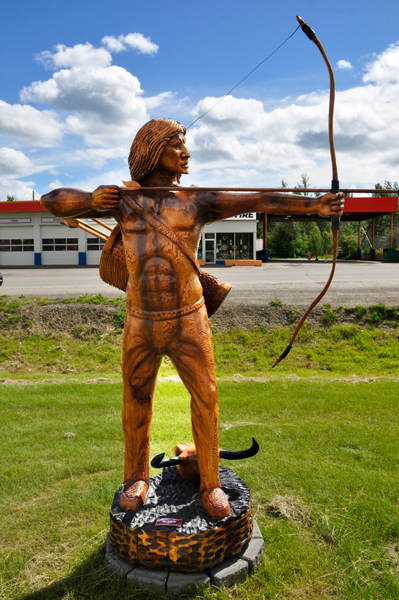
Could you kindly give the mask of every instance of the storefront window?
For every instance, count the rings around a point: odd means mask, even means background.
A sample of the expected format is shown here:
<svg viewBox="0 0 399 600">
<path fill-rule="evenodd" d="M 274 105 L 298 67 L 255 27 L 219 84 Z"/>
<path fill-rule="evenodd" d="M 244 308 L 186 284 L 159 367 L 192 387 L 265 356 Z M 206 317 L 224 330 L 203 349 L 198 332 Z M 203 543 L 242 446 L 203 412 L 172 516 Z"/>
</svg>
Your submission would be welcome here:
<svg viewBox="0 0 399 600">
<path fill-rule="evenodd" d="M 252 231 L 247 233 L 216 233 L 216 242 L 217 246 L 216 251 L 216 259 L 228 260 L 253 259 L 253 235 Z"/>
<path fill-rule="evenodd" d="M 236 246 L 235 259 L 253 259 L 253 233 L 236 233 Z"/>
<path fill-rule="evenodd" d="M 217 243 L 216 258 L 217 260 L 224 259 L 230 259 L 230 260 L 234 259 L 234 233 L 216 233 L 216 245 Z"/>
</svg>

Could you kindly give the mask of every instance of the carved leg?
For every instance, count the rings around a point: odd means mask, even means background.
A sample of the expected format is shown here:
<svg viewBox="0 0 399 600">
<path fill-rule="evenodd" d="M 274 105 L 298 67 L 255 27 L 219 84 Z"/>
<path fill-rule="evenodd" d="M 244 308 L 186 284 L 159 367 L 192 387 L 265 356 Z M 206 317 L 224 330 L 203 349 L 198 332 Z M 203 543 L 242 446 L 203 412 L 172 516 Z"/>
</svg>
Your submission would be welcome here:
<svg viewBox="0 0 399 600">
<path fill-rule="evenodd" d="M 173 361 L 180 376 L 191 396 L 191 411 L 193 436 L 197 452 L 200 475 L 200 502 L 211 517 L 218 518 L 227 517 L 230 511 L 228 502 L 224 492 L 220 489 L 219 472 L 219 424 L 218 395 L 211 333 L 205 307 L 180 319 L 180 331 L 177 337 L 177 342 L 169 352 L 169 356 Z"/>
<path fill-rule="evenodd" d="M 149 345 L 146 339 L 143 324 L 140 320 L 127 315 L 125 326 L 122 360 L 123 394 L 122 421 L 125 445 L 124 476 L 124 488 L 121 503 L 124 508 L 134 510 L 143 504 L 149 481 L 149 464 L 150 430 L 156 381 L 161 359 Z"/>
</svg>

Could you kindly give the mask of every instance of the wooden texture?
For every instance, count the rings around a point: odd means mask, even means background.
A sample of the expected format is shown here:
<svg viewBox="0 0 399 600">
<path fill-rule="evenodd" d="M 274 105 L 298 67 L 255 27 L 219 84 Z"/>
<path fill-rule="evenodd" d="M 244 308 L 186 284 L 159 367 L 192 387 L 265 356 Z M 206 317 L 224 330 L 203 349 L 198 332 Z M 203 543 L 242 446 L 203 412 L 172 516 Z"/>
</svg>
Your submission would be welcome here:
<svg viewBox="0 0 399 600">
<path fill-rule="evenodd" d="M 200 475 L 200 492 L 220 488 L 219 475 L 218 400 L 211 332 L 206 308 L 202 305 L 203 289 L 197 269 L 172 240 L 152 226 L 146 215 L 173 231 L 194 256 L 203 228 L 208 223 L 240 214 L 255 211 L 284 215 L 315 213 L 322 217 L 342 214 L 342 195 L 327 194 L 321 197 L 306 197 L 277 192 L 234 193 L 193 188 L 179 189 L 181 175 L 188 173 L 188 160 L 190 155 L 185 146 L 185 128 L 179 123 L 169 119 L 154 119 L 142 127 L 133 141 L 129 157 L 131 180 L 146 189 L 132 190 L 115 186 L 101 186 L 92 193 L 62 188 L 44 195 L 40 201 L 52 214 L 64 218 L 76 217 L 89 218 L 114 217 L 120 226 L 123 242 L 122 250 L 115 242 L 110 254 L 124 252 L 127 268 L 117 275 L 126 286 L 128 309 L 125 325 L 122 356 L 123 398 L 122 420 L 125 444 L 124 481 L 148 481 L 150 430 L 157 376 L 163 355 L 169 356 L 190 394 L 193 438 L 197 450 Z M 206 509 L 212 517 L 220 514 L 220 509 L 213 511 L 212 502 L 207 501 Z M 104 263 L 101 268 L 109 276 L 114 266 Z M 137 201 L 143 212 L 133 208 L 129 194 Z M 227 498 L 224 512 L 228 514 Z"/>
<path fill-rule="evenodd" d="M 121 231 L 118 224 L 112 231 L 109 242 L 104 246 L 100 260 L 99 271 L 101 278 L 107 283 L 125 292 L 128 284 L 128 275 Z M 212 316 L 221 305 L 227 296 L 231 288 L 230 283 L 223 283 L 214 275 L 200 270 L 197 262 L 197 269 L 202 288 L 206 306 L 208 317 Z M 101 232 L 89 231 L 82 224 L 78 224 L 81 228 L 102 239 L 108 240 L 110 238 L 102 237 Z M 92 219 L 97 222 L 101 224 L 100 220 Z"/>
<path fill-rule="evenodd" d="M 130 562 L 149 567 L 167 567 L 173 570 L 190 571 L 200 571 L 220 563 L 227 557 L 239 555 L 251 539 L 253 520 L 249 489 L 235 473 L 225 468 L 220 468 L 220 481 L 230 503 L 231 513 L 228 517 L 218 520 L 211 520 L 197 501 L 199 482 L 186 481 L 181 478 L 176 468 L 165 468 L 160 474 L 150 480 L 150 488 L 145 505 L 136 512 L 125 512 L 120 505 L 121 489 L 116 492 L 111 512 L 110 541 L 115 551 Z M 156 524 L 159 518 L 182 519 L 182 525 L 174 527 L 168 527 Z"/>
</svg>

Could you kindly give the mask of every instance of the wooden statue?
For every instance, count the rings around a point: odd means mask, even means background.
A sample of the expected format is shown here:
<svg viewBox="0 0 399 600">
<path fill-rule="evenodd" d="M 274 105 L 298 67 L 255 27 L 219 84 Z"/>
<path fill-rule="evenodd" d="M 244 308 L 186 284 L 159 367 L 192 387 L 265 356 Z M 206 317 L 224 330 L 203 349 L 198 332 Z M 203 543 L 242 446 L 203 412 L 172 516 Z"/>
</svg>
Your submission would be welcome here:
<svg viewBox="0 0 399 600">
<path fill-rule="evenodd" d="M 185 127 L 172 119 L 152 119 L 141 128 L 132 143 L 129 159 L 131 179 L 140 185 L 128 189 L 115 186 L 101 186 L 92 193 L 74 189 L 57 189 L 41 197 L 41 204 L 54 215 L 63 218 L 112 216 L 120 224 L 128 274 L 127 295 L 127 313 L 124 331 L 122 362 L 123 384 L 123 403 L 122 416 L 125 445 L 124 478 L 121 506 L 127 510 L 136 510 L 144 503 L 149 483 L 149 463 L 150 429 L 157 376 L 162 357 L 166 355 L 171 359 L 191 396 L 192 429 L 198 460 L 200 479 L 199 502 L 213 519 L 229 516 L 229 502 L 219 483 L 218 395 L 211 334 L 198 271 L 193 262 L 203 227 L 209 223 L 244 213 L 256 211 L 284 215 L 315 213 L 323 217 L 342 214 L 343 194 L 326 194 L 319 198 L 271 192 L 244 193 L 216 192 L 199 190 L 179 191 L 180 176 L 188 173 L 189 154 L 185 146 Z M 171 188 L 167 190 L 140 190 L 144 188 Z"/>
</svg>

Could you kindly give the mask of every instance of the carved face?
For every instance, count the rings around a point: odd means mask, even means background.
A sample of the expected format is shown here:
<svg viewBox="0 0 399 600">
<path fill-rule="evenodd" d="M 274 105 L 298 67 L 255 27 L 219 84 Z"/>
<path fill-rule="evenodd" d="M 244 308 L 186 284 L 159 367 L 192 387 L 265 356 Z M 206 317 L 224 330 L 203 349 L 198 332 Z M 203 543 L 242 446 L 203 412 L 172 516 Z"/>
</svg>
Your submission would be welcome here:
<svg viewBox="0 0 399 600">
<path fill-rule="evenodd" d="M 188 160 L 190 156 L 185 146 L 185 138 L 183 134 L 176 134 L 168 143 L 164 148 L 161 154 L 156 167 L 157 169 L 161 169 L 172 173 L 181 174 L 188 174 Z"/>
</svg>

